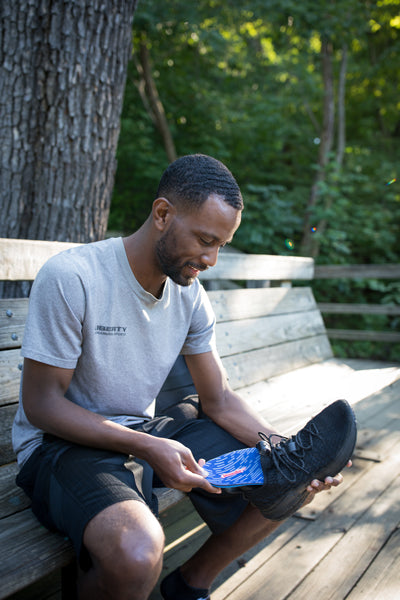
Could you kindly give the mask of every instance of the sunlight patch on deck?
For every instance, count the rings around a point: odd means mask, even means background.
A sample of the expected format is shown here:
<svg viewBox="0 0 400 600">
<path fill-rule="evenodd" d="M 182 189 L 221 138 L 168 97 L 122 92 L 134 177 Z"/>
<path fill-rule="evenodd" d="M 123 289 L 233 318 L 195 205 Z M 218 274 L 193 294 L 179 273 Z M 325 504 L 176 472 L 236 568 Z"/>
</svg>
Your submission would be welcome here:
<svg viewBox="0 0 400 600">
<path fill-rule="evenodd" d="M 166 546 L 165 546 L 164 550 L 164 554 L 171 550 L 185 541 L 189 538 L 197 534 L 197 533 L 208 526 L 204 523 L 203 523 L 192 529 Z"/>
</svg>

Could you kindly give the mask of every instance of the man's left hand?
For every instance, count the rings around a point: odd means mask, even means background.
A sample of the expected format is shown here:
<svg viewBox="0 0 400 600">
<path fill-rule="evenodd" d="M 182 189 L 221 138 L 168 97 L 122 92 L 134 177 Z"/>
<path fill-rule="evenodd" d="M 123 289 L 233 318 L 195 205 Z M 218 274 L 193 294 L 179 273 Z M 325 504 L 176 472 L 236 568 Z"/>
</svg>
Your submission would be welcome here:
<svg viewBox="0 0 400 600">
<path fill-rule="evenodd" d="M 332 487 L 336 487 L 343 482 L 343 477 L 340 473 L 333 477 L 329 476 L 325 478 L 324 482 L 314 479 L 307 488 L 309 494 L 303 506 L 309 504 L 314 498 L 316 493 L 323 491 L 329 491 Z M 351 467 L 352 463 L 350 460 L 347 464 L 347 467 Z"/>
</svg>

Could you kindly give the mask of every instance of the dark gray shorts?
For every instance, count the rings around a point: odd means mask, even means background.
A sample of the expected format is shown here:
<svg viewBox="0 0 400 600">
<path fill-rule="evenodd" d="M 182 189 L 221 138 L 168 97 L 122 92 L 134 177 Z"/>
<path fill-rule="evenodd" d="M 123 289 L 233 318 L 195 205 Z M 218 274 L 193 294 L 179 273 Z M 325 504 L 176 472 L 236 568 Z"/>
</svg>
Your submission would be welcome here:
<svg viewBox="0 0 400 600">
<path fill-rule="evenodd" d="M 17 482 L 32 499 L 32 509 L 41 523 L 51 530 L 57 531 L 70 538 L 83 568 L 89 566 L 87 553 L 82 546 L 83 533 L 88 522 L 97 514 L 112 504 L 126 500 L 137 500 L 146 503 L 157 516 L 157 498 L 153 492 L 153 487 L 163 486 L 146 462 L 113 452 L 76 445 L 46 434 L 43 443 L 26 462 L 17 478 Z M 160 416 L 134 429 L 154 435 L 176 440 L 190 448 L 196 460 L 203 458 L 207 460 L 223 453 L 245 447 L 245 446 L 216 424 L 205 418 L 190 418 L 190 410 L 185 414 L 178 411 L 177 415 Z M 198 512 L 213 532 L 220 533 L 237 520 L 247 505 L 242 496 L 229 494 L 213 495 L 197 488 L 188 494 Z"/>
</svg>

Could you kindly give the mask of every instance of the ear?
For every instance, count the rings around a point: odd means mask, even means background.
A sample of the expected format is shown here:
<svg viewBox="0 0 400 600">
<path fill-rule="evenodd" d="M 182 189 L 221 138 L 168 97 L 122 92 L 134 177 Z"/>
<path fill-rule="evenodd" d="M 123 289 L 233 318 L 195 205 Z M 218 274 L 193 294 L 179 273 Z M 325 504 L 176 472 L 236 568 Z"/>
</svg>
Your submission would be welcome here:
<svg viewBox="0 0 400 600">
<path fill-rule="evenodd" d="M 156 199 L 153 203 L 152 211 L 153 221 L 156 228 L 160 231 L 164 231 L 168 226 L 171 221 L 176 214 L 176 210 L 173 204 L 172 204 L 165 198 L 161 197 Z"/>
</svg>

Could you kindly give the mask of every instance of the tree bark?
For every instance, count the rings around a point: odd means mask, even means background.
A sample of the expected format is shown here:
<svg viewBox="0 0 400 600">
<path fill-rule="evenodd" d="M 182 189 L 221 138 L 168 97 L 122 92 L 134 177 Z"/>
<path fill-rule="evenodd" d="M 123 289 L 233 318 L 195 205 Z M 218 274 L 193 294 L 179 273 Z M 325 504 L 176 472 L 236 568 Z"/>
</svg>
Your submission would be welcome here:
<svg viewBox="0 0 400 600">
<path fill-rule="evenodd" d="M 116 165 L 115 157 L 128 61 L 131 53 L 132 22 L 137 0 L 14 0 L 0 3 L 0 24 L 0 137 L 2 152 L 0 198 L 1 214 L 0 237 L 81 242 L 88 242 L 103 238 L 106 230 Z"/>
</svg>

